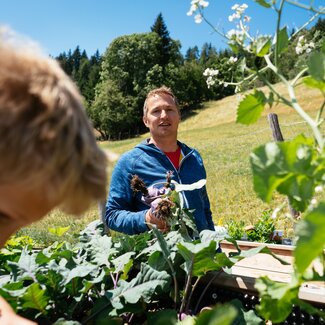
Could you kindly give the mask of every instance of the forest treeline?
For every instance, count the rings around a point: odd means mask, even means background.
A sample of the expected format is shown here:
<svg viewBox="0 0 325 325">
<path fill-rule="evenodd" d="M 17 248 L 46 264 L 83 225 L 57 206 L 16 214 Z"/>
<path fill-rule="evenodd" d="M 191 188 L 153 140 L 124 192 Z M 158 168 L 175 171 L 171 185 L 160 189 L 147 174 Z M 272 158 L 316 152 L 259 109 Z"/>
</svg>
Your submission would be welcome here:
<svg viewBox="0 0 325 325">
<path fill-rule="evenodd" d="M 161 12 L 151 27 L 151 31 L 147 33 L 136 34 L 121 36 L 113 40 L 109 45 L 104 54 L 97 52 L 89 57 L 86 52 L 77 46 L 75 50 L 61 53 L 56 58 L 66 72 L 76 83 L 84 97 L 87 113 L 92 121 L 94 127 L 98 132 L 103 140 L 111 140 L 132 137 L 145 131 L 142 119 L 143 102 L 148 91 L 163 84 L 172 88 L 179 100 L 183 114 L 187 113 L 194 107 L 199 107 L 204 101 L 215 100 L 231 95 L 235 92 L 235 88 L 222 83 L 216 83 L 208 89 L 203 73 L 208 68 L 218 69 L 218 78 L 235 82 L 244 78 L 246 73 L 239 60 L 234 62 L 233 57 L 240 58 L 240 53 L 234 53 L 229 49 L 218 50 L 209 43 L 205 43 L 200 50 L 197 46 L 188 48 L 184 56 L 181 52 L 181 43 L 171 38 Z M 292 30 L 290 42 L 280 61 L 281 69 L 287 78 L 294 77 L 297 73 L 304 57 L 296 53 L 296 48 L 299 37 L 304 34 L 306 40 L 319 44 L 325 33 L 325 19 L 320 18 L 312 28 L 302 30 L 296 36 Z M 245 62 L 247 67 L 262 68 L 262 60 L 253 56 Z M 267 75 L 268 80 L 273 83 L 277 82 L 275 75 Z"/>
</svg>

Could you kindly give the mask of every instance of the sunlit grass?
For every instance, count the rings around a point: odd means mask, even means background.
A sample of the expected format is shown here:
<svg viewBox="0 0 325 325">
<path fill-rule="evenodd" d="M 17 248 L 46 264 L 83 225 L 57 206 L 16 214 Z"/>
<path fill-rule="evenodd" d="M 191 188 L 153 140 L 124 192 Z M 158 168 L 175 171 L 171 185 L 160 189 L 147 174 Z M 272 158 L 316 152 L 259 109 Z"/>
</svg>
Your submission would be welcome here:
<svg viewBox="0 0 325 325">
<path fill-rule="evenodd" d="M 230 219 L 243 220 L 247 224 L 254 223 L 263 212 L 287 200 L 277 194 L 271 204 L 266 204 L 256 197 L 253 187 L 251 171 L 249 161 L 249 154 L 255 148 L 273 139 L 266 115 L 269 111 L 279 114 L 279 121 L 284 138 L 288 140 L 301 133 L 312 136 L 307 126 L 293 110 L 280 105 L 266 112 L 257 123 L 250 126 L 245 126 L 235 123 L 238 96 L 236 95 L 221 100 L 205 103 L 204 107 L 195 111 L 191 117 L 181 122 L 179 130 L 179 140 L 199 150 L 204 160 L 207 173 L 207 186 L 214 222 L 225 222 Z M 20 231 L 19 234 L 27 234 L 41 243 L 47 244 L 57 239 L 47 232 L 48 227 L 60 227 L 71 226 L 70 230 L 64 238 L 70 241 L 74 239 L 73 234 L 78 232 L 86 226 L 89 222 L 99 218 L 98 210 L 95 206 L 79 219 L 68 216 L 57 210 L 49 214 L 45 219 Z M 102 148 L 113 152 L 119 155 L 132 148 L 148 136 L 148 133 L 136 138 L 120 141 L 99 143 Z M 314 115 L 312 111 L 319 107 L 322 98 L 317 91 L 303 88 L 299 86 L 297 93 L 303 106 Z M 109 169 L 109 177 L 112 170 L 112 163 Z"/>
</svg>

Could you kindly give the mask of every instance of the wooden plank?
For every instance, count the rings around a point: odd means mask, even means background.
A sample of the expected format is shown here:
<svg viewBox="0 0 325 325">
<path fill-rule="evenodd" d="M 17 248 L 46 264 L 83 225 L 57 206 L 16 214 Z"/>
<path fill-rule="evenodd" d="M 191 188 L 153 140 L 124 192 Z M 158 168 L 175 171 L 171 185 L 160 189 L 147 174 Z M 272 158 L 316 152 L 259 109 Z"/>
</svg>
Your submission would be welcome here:
<svg viewBox="0 0 325 325">
<path fill-rule="evenodd" d="M 276 255 L 291 264 L 287 265 L 284 265 L 270 255 L 261 253 L 251 257 L 241 260 L 232 267 L 232 274 L 222 273 L 213 281 L 213 284 L 230 288 L 236 290 L 245 291 L 251 294 L 258 294 L 254 287 L 256 279 L 262 276 L 267 276 L 274 281 L 283 282 L 290 282 L 293 269 L 293 256 L 294 246 L 267 244 L 263 244 L 254 242 L 236 241 L 241 250 L 246 250 L 263 245 L 267 246 Z M 325 282 L 312 282 L 310 283 L 304 283 L 299 290 L 299 298 L 312 303 L 323 305 L 325 305 Z M 231 243 L 226 241 L 221 241 L 221 249 L 228 255 L 231 252 L 236 252 L 235 246 Z M 316 263 L 314 265 L 315 269 L 321 271 L 323 270 L 323 266 Z"/>
</svg>

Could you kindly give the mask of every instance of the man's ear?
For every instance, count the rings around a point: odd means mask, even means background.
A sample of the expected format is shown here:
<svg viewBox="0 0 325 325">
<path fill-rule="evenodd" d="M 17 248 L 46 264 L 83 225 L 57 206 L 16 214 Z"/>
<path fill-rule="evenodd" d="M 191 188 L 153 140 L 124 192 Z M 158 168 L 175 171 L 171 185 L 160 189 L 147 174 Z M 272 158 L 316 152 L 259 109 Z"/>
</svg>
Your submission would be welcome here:
<svg viewBox="0 0 325 325">
<path fill-rule="evenodd" d="M 143 116 L 143 121 L 146 127 L 148 127 L 147 120 L 146 116 Z"/>
</svg>

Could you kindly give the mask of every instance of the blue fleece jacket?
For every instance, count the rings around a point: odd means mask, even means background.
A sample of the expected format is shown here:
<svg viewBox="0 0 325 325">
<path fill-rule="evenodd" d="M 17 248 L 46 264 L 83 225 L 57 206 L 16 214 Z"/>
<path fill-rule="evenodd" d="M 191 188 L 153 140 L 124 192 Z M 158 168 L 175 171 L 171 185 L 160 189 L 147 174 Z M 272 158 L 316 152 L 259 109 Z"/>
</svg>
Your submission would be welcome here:
<svg viewBox="0 0 325 325">
<path fill-rule="evenodd" d="M 109 194 L 106 206 L 105 220 L 110 229 L 128 234 L 136 234 L 148 231 L 148 227 L 145 223 L 145 215 L 149 207 L 142 202 L 140 193 L 134 194 L 130 186 L 130 182 L 133 175 L 138 175 L 145 183 L 147 187 L 155 183 L 166 181 L 166 172 L 172 170 L 174 179 L 177 183 L 190 184 L 206 178 L 206 172 L 200 154 L 195 150 L 182 143 L 178 142 L 184 156 L 177 171 L 167 156 L 153 144 L 148 144 L 148 140 L 145 140 L 132 149 L 121 156 L 114 169 L 111 180 Z M 194 217 L 199 232 L 205 229 L 214 230 L 209 201 L 205 185 L 203 188 L 191 191 L 183 192 L 184 201 L 187 208 L 194 209 Z"/>
</svg>

